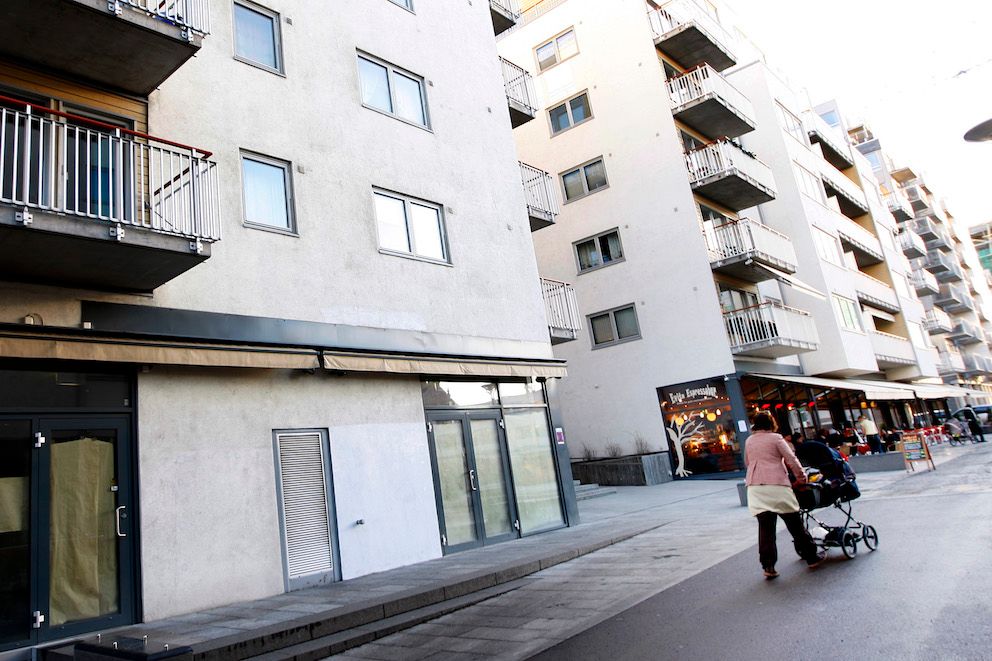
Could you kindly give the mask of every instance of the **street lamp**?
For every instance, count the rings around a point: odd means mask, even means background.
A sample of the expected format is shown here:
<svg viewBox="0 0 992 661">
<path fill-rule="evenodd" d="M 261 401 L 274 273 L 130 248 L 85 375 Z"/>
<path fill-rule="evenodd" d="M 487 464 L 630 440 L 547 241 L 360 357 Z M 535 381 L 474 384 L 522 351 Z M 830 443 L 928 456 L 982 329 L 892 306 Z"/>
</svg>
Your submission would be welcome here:
<svg viewBox="0 0 992 661">
<path fill-rule="evenodd" d="M 988 141 L 992 140 L 992 118 L 977 125 L 965 133 L 964 138 L 966 141 L 977 142 Z"/>
</svg>

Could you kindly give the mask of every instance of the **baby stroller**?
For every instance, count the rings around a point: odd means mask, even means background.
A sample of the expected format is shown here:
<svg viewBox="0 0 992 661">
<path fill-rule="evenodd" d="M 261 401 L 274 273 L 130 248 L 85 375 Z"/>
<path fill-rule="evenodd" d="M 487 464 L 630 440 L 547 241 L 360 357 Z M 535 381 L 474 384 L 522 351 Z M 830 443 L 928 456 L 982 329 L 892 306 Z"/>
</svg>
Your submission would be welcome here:
<svg viewBox="0 0 992 661">
<path fill-rule="evenodd" d="M 806 468 L 807 483 L 796 487 L 795 491 L 804 524 L 820 549 L 839 547 L 848 559 L 856 557 L 859 541 L 872 551 L 878 547 L 878 536 L 875 528 L 854 518 L 851 502 L 861 496 L 856 480 L 856 475 L 847 463 L 824 444 L 816 442 L 806 442 L 799 445 L 796 454 Z M 838 525 L 829 525 L 816 517 L 812 511 L 832 506 L 843 514 L 844 522 Z"/>
</svg>

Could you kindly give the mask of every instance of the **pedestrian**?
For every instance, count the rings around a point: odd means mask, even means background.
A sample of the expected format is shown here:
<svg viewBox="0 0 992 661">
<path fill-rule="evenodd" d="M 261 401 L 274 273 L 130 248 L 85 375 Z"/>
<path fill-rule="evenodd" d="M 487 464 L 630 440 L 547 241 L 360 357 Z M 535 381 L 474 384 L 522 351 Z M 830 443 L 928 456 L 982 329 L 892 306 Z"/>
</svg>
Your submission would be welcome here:
<svg viewBox="0 0 992 661">
<path fill-rule="evenodd" d="M 806 479 L 801 465 L 791 447 L 780 434 L 776 433 L 777 426 L 773 417 L 766 412 L 758 412 L 752 422 L 752 432 L 745 445 L 746 480 L 749 511 L 758 520 L 758 536 L 759 560 L 766 579 L 774 579 L 779 575 L 775 568 L 777 560 L 776 528 L 778 516 L 782 518 L 793 539 L 796 550 L 812 569 L 823 562 L 825 554 L 821 553 L 803 524 L 799 511 L 799 506 L 788 475 L 789 470 L 795 475 L 797 483 L 804 483 Z"/>
<path fill-rule="evenodd" d="M 874 454 L 885 453 L 885 448 L 881 441 L 878 429 L 874 421 L 863 414 L 858 419 L 858 426 L 866 440 L 872 453 Z"/>
<path fill-rule="evenodd" d="M 982 428 L 976 417 L 969 416 L 967 417 L 968 423 L 968 427 L 972 435 L 976 442 L 984 442 L 985 440 Z"/>
</svg>

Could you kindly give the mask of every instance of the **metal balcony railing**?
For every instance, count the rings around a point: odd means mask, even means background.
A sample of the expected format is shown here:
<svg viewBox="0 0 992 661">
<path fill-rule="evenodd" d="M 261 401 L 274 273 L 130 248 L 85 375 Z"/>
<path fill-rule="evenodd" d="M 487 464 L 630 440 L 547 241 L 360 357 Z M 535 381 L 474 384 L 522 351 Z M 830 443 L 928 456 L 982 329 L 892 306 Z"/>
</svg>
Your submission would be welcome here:
<svg viewBox="0 0 992 661">
<path fill-rule="evenodd" d="M 895 189 L 888 192 L 885 196 L 885 201 L 890 212 L 895 216 L 897 220 L 906 220 L 913 217 L 914 212 L 910 203 L 901 189 Z"/>
<path fill-rule="evenodd" d="M 209 152 L 81 117 L 48 109 L 1 96 L 3 101 L 25 105 L 24 112 L 0 107 L 0 201 L 25 208 L 78 217 L 82 222 L 103 221 L 206 241 L 220 239 L 219 191 L 216 164 L 208 160 Z"/>
<path fill-rule="evenodd" d="M 937 308 L 926 310 L 923 320 L 923 325 L 924 329 L 933 334 L 948 332 L 954 327 L 954 323 L 946 312 Z"/>
<path fill-rule="evenodd" d="M 536 114 L 538 107 L 538 101 L 531 74 L 522 68 L 504 58 L 500 58 L 502 73 L 504 81 L 505 92 L 509 101 L 518 104 L 531 114 Z"/>
<path fill-rule="evenodd" d="M 491 6 L 501 11 L 511 17 L 515 20 L 519 18 L 521 14 L 517 0 L 490 0 Z"/>
<path fill-rule="evenodd" d="M 992 373 L 992 359 L 987 356 L 979 354 L 966 354 L 962 356 L 964 364 L 964 372 L 975 375 L 982 374 L 988 374 Z"/>
<path fill-rule="evenodd" d="M 838 128 L 830 126 L 814 111 L 808 110 L 803 113 L 803 120 L 811 137 L 814 137 L 838 156 L 843 165 L 849 167 L 855 164 L 846 138 Z M 829 161 L 837 167 L 836 158 Z"/>
<path fill-rule="evenodd" d="M 865 193 L 858 184 L 854 182 L 845 175 L 834 168 L 830 166 L 822 168 L 823 181 L 826 185 L 836 191 L 848 201 L 860 209 L 867 213 L 869 209 Z"/>
<path fill-rule="evenodd" d="M 983 330 L 977 325 L 964 319 L 959 319 L 953 326 L 948 335 L 959 344 L 967 344 L 985 341 L 985 335 Z"/>
<path fill-rule="evenodd" d="M 766 302 L 750 307 L 723 313 L 725 325 L 730 341 L 731 351 L 735 353 L 747 350 L 750 345 L 780 343 L 792 346 L 802 346 L 813 350 L 818 343 L 818 336 L 812 316 L 807 312 L 772 302 Z"/>
<path fill-rule="evenodd" d="M 770 169 L 767 165 L 728 140 L 720 140 L 684 154 L 692 184 L 698 183 L 708 178 L 739 173 L 768 190 L 774 190 L 774 180 Z"/>
<path fill-rule="evenodd" d="M 940 284 L 936 277 L 930 271 L 921 269 L 915 269 L 911 274 L 910 278 L 913 285 L 918 294 L 925 292 L 936 293 L 940 288 Z"/>
<path fill-rule="evenodd" d="M 753 122 L 754 110 L 750 100 L 738 90 L 721 74 L 707 63 L 667 81 L 667 87 L 673 106 L 676 111 L 679 107 L 710 95 L 720 98 L 725 104 Z"/>
<path fill-rule="evenodd" d="M 570 336 L 573 340 L 582 326 L 576 298 L 573 286 L 564 282 L 545 278 L 541 278 L 541 283 L 548 324 L 552 337 Z"/>
<path fill-rule="evenodd" d="M 938 371 L 941 373 L 956 373 L 965 371 L 965 366 L 964 359 L 960 351 L 949 344 L 944 350 L 939 351 L 938 356 Z"/>
<path fill-rule="evenodd" d="M 206 35 L 210 33 L 209 9 L 209 0 L 117 0 L 120 4 L 142 11 L 183 28 L 189 29 L 201 35 Z M 499 0 L 504 2 L 509 0 Z"/>
<path fill-rule="evenodd" d="M 797 260 L 793 243 L 789 237 L 771 228 L 746 218 L 735 221 L 731 221 L 715 227 L 712 232 L 706 235 L 710 262 L 721 261 L 744 255 L 756 253 L 769 256 L 776 262 L 789 265 L 791 272 L 795 270 Z"/>
<path fill-rule="evenodd" d="M 915 232 L 905 226 L 898 236 L 900 247 L 903 253 L 908 257 L 918 257 L 924 255 L 927 251 L 925 241 Z"/>
<path fill-rule="evenodd" d="M 556 190 L 555 180 L 549 173 L 524 163 L 519 162 L 528 211 L 532 217 L 535 213 L 548 217 L 553 221 L 560 211 L 559 203 Z"/>
<path fill-rule="evenodd" d="M 726 29 L 713 17 L 692 0 L 673 0 L 666 3 L 660 8 L 648 11 L 648 16 L 654 38 L 658 39 L 689 23 L 695 23 L 698 28 L 729 52 L 733 50 L 734 40 Z"/>
<path fill-rule="evenodd" d="M 872 330 L 869 335 L 874 354 L 883 362 L 888 362 L 908 364 L 915 362 L 916 358 L 910 340 L 903 337 L 882 331 Z"/>
</svg>

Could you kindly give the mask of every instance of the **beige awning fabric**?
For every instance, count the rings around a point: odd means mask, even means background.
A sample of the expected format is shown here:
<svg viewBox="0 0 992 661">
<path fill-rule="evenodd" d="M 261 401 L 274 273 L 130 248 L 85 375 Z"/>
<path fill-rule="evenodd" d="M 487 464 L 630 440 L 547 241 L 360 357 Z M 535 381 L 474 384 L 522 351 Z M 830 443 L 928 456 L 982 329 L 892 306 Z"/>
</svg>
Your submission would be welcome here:
<svg viewBox="0 0 992 661">
<path fill-rule="evenodd" d="M 283 369 L 319 369 L 319 354 L 315 350 L 236 346 L 175 342 L 158 342 L 128 339 L 85 336 L 57 335 L 33 336 L 0 334 L 0 357 L 90 361 L 160 365 L 170 365 Z"/>
<path fill-rule="evenodd" d="M 794 276 L 778 269 L 761 263 L 759 267 L 769 272 L 772 276 L 781 282 L 791 287 L 799 292 L 820 300 L 826 300 L 826 295 L 818 289 L 806 283 Z"/>
<path fill-rule="evenodd" d="M 844 389 L 862 392 L 868 400 L 912 400 L 917 398 L 910 384 L 884 382 L 862 381 L 850 379 L 834 379 L 805 376 L 762 374 L 750 374 L 750 376 L 766 379 L 784 381 L 828 389 Z"/>
<path fill-rule="evenodd" d="M 324 351 L 323 356 L 323 364 L 325 368 L 334 370 L 410 374 L 424 374 L 446 376 L 515 377 L 565 377 L 567 373 L 564 362 L 533 362 L 524 360 L 510 361 L 496 361 L 470 358 L 452 359 L 428 357 L 419 357 L 411 355 L 372 355 Z"/>
<path fill-rule="evenodd" d="M 918 383 L 914 384 L 906 384 L 914 389 L 918 397 L 922 399 L 966 398 L 967 397 L 989 397 L 989 394 L 984 392 L 945 384 L 929 384 Z"/>
</svg>

